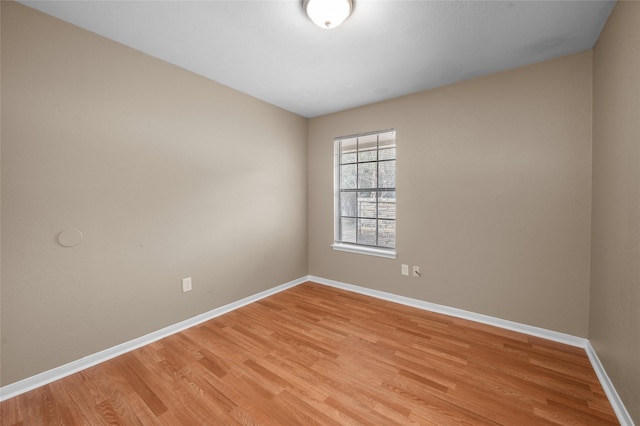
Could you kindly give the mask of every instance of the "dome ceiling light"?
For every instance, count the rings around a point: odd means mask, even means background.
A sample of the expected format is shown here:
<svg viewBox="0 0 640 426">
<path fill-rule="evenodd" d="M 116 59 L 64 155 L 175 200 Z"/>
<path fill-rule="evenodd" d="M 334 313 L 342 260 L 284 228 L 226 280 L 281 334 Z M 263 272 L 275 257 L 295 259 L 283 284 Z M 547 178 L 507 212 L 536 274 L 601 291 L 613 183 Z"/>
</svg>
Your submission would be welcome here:
<svg viewBox="0 0 640 426">
<path fill-rule="evenodd" d="M 303 8 L 308 17 L 318 26 L 324 29 L 329 29 L 337 27 L 349 17 L 352 12 L 353 8 L 352 0 L 303 0 Z"/>
</svg>

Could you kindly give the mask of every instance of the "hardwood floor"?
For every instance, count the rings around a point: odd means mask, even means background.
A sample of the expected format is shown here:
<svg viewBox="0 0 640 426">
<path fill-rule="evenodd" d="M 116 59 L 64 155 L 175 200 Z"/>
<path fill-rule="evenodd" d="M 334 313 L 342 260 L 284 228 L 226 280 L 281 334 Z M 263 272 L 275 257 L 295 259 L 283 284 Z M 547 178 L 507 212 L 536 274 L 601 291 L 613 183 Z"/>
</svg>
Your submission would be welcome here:
<svg viewBox="0 0 640 426">
<path fill-rule="evenodd" d="M 619 424 L 583 349 L 577 348 L 473 322 L 424 311 L 317 284 L 305 283 L 68 377 L 1 403 L 1 425 L 138 425 L 231 425 L 235 424 L 290 425 L 391 425 L 395 424 L 446 425 L 606 425 Z"/>
</svg>

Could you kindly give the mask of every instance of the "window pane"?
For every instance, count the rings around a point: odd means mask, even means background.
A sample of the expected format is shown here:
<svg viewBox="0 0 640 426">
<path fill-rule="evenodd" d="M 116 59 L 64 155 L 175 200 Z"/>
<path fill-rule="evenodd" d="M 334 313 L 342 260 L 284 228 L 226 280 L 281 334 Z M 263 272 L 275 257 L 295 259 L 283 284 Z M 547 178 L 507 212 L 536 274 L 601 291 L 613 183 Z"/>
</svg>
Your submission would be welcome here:
<svg viewBox="0 0 640 426">
<path fill-rule="evenodd" d="M 352 243 L 356 243 L 356 219 L 350 218 L 341 218 L 341 233 L 340 237 L 342 242 Z"/>
<path fill-rule="evenodd" d="M 340 142 L 340 160 L 341 164 L 352 163 L 356 163 L 357 143 L 357 138 L 352 138 L 350 139 L 345 139 Z"/>
<path fill-rule="evenodd" d="M 377 183 L 376 175 L 377 163 L 367 163 L 363 164 L 358 164 L 358 189 L 369 188 L 375 188 Z"/>
<path fill-rule="evenodd" d="M 358 161 L 361 162 L 376 161 L 377 159 L 377 152 L 375 148 L 366 150 L 360 149 L 358 152 Z"/>
<path fill-rule="evenodd" d="M 396 152 L 395 129 L 382 132 L 336 139 L 335 145 L 338 170 L 336 194 L 337 214 L 335 219 L 339 234 L 336 238 L 339 242 L 395 249 L 396 209 Z"/>
<path fill-rule="evenodd" d="M 380 134 L 379 139 L 379 149 L 378 160 L 386 160 L 395 159 L 396 156 L 395 132 L 390 132 L 386 133 Z"/>
<path fill-rule="evenodd" d="M 395 188 L 396 181 L 395 180 L 395 159 L 390 161 L 384 161 L 378 163 L 379 175 L 378 177 L 379 181 L 379 188 Z"/>
<path fill-rule="evenodd" d="M 391 248 L 395 248 L 395 221 L 387 220 L 378 220 L 378 246 L 386 247 Z"/>
<path fill-rule="evenodd" d="M 348 216 L 353 217 L 357 216 L 356 192 L 342 192 L 340 195 L 340 212 L 341 216 Z"/>
<path fill-rule="evenodd" d="M 376 219 L 358 219 L 358 243 L 368 245 L 376 245 L 376 232 L 377 234 L 376 225 Z"/>
<path fill-rule="evenodd" d="M 396 155 L 395 148 L 390 148 L 388 149 L 384 149 L 379 151 L 379 160 L 394 160 Z"/>
<path fill-rule="evenodd" d="M 351 152 L 353 153 L 343 153 L 341 156 L 341 164 L 355 163 L 356 161 L 356 152 Z"/>
<path fill-rule="evenodd" d="M 358 217 L 375 218 L 377 212 L 376 207 L 376 192 L 358 192 Z"/>
<path fill-rule="evenodd" d="M 379 133 L 378 136 L 379 144 L 381 149 L 384 148 L 391 146 L 395 146 L 395 130 L 391 130 L 383 133 Z"/>
<path fill-rule="evenodd" d="M 383 191 L 378 194 L 378 217 L 386 219 L 396 219 L 396 206 L 395 191 Z"/>
<path fill-rule="evenodd" d="M 358 138 L 358 162 L 373 161 L 377 161 L 377 135 L 375 134 L 373 135 L 363 136 Z"/>
<path fill-rule="evenodd" d="M 340 189 L 356 189 L 357 179 L 357 167 L 356 163 L 351 165 L 340 165 Z"/>
</svg>

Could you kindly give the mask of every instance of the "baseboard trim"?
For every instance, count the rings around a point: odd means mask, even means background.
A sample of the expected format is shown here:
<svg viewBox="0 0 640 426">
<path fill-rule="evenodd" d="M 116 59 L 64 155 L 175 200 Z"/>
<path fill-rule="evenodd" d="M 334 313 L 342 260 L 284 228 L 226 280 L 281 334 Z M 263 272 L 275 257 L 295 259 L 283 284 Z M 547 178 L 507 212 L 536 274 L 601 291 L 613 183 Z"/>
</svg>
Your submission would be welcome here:
<svg viewBox="0 0 640 426">
<path fill-rule="evenodd" d="M 494 326 L 562 343 L 581 348 L 586 348 L 588 343 L 587 339 L 563 333 L 498 318 L 420 300 L 376 290 L 314 276 L 309 276 L 309 280 L 314 282 L 377 298 L 425 310 Z"/>
<path fill-rule="evenodd" d="M 116 357 L 209 320 L 254 302 L 308 281 L 308 276 L 297 279 L 236 301 L 172 325 L 143 336 L 96 353 L 66 364 L 13 383 L 0 388 L 0 402 L 27 392 Z"/>
<path fill-rule="evenodd" d="M 308 281 L 314 282 L 373 297 L 429 311 L 486 324 L 538 337 L 584 349 L 609 400 L 621 426 L 635 426 L 632 419 L 599 360 L 595 351 L 588 339 L 502 319 L 433 303 L 398 295 L 314 276 L 307 276 Z"/>
<path fill-rule="evenodd" d="M 613 408 L 616 415 L 622 426 L 634 426 L 634 423 L 630 415 L 607 374 L 594 349 L 589 341 L 585 349 L 588 357 L 603 388 Z"/>
<path fill-rule="evenodd" d="M 490 325 L 578 347 L 584 348 L 600 382 L 622 426 L 634 426 L 633 421 L 609 378 L 594 349 L 587 339 L 524 324 L 420 300 L 315 276 L 309 275 L 247 297 L 143 336 L 22 380 L 0 388 L 0 402 L 27 392 L 126 353 L 254 302 L 309 281 L 421 309 Z"/>
</svg>

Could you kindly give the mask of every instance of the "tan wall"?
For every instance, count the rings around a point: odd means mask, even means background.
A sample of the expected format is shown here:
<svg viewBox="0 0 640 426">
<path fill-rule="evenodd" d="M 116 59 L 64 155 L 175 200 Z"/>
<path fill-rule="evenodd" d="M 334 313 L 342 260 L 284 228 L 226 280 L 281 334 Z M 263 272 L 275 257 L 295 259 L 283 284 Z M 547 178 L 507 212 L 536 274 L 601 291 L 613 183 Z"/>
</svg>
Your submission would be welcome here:
<svg viewBox="0 0 640 426">
<path fill-rule="evenodd" d="M 580 336 L 587 336 L 589 299 L 591 134 L 591 51 L 575 55 L 310 120 L 308 157 L 309 167 L 309 270 L 310 274 Z M 393 127 L 397 129 L 397 261 L 331 250 L 333 238 L 333 137 Z M 402 263 L 421 266 L 423 278 L 403 277 L 400 273 Z"/>
<path fill-rule="evenodd" d="M 307 120 L 14 3 L 2 2 L 2 143 L 1 382 L 2 386 L 139 336 L 308 273 L 589 338 L 636 421 L 640 415 L 634 399 L 640 392 L 640 372 L 636 356 L 640 349 L 640 171 L 640 110 L 639 53 L 640 3 L 619 2 L 593 54 L 593 216 L 591 224 L 591 56 L 588 52 L 311 120 L 307 131 Z M 332 251 L 333 222 L 333 137 L 391 127 L 398 131 L 398 260 L 392 260 Z M 68 227 L 83 230 L 86 239 L 76 248 L 62 248 L 56 243 L 57 234 Z M 422 266 L 423 278 L 401 277 L 400 263 Z M 181 294 L 180 278 L 193 276 L 194 292 Z M 590 231 L 593 235 L 591 285 L 589 294 Z"/>
<path fill-rule="evenodd" d="M 594 50 L 593 181 L 592 250 L 590 323 L 589 337 L 617 390 L 636 423 L 640 423 L 640 124 L 640 2 L 618 2 Z"/>
<path fill-rule="evenodd" d="M 307 120 L 150 57 L 17 4 L 2 1 L 2 386 L 145 334 L 241 298 L 306 275 L 306 146 Z M 64 248 L 56 243 L 57 234 L 70 227 L 82 230 L 86 239 L 75 248 Z M 181 294 L 181 277 L 192 276 L 194 291 Z"/>
</svg>

